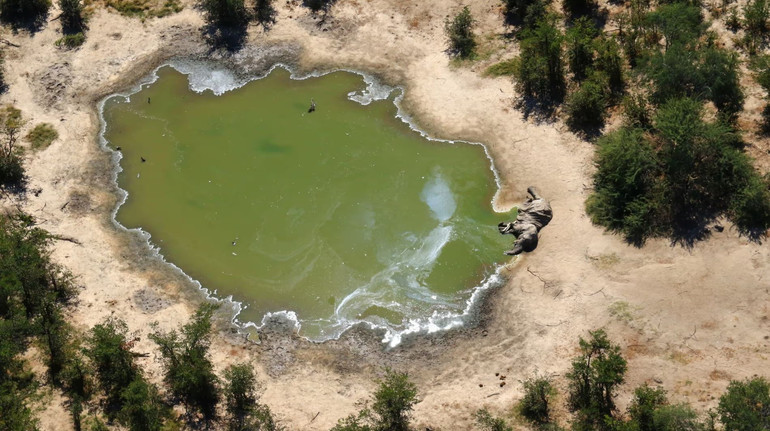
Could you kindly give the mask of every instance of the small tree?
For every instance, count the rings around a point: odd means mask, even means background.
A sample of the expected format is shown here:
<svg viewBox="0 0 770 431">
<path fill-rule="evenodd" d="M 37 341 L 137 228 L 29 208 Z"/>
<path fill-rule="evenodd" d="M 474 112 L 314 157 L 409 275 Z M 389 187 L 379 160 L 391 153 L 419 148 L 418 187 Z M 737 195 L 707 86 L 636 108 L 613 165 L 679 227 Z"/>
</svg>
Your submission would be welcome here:
<svg viewBox="0 0 770 431">
<path fill-rule="evenodd" d="M 118 406 L 121 404 L 121 394 L 139 375 L 139 370 L 134 362 L 134 358 L 130 350 L 131 344 L 128 339 L 128 329 L 126 323 L 118 318 L 109 317 L 103 323 L 95 325 L 86 341 L 87 346 L 84 352 L 95 366 L 97 378 L 103 391 L 107 396 L 110 402 Z"/>
<path fill-rule="evenodd" d="M 719 415 L 725 431 L 757 431 L 770 429 L 770 385 L 762 376 L 742 381 L 731 381 L 725 393 L 720 398 L 718 408 Z"/>
<path fill-rule="evenodd" d="M 519 410 L 522 416 L 533 423 L 542 425 L 550 422 L 550 401 L 553 395 L 554 389 L 549 378 L 541 377 L 536 377 L 524 381 L 524 397 L 519 404 Z"/>
<path fill-rule="evenodd" d="M 3 109 L 0 109 L 0 133 L 2 141 L 0 144 L 0 186 L 10 186 L 12 187 L 21 185 L 24 179 L 24 171 L 19 150 L 16 146 L 20 129 L 23 125 L 21 111 L 11 106 L 7 106 Z"/>
<path fill-rule="evenodd" d="M 196 411 L 200 412 L 207 421 L 216 418 L 216 406 L 220 398 L 217 378 L 213 371 L 213 365 L 208 357 L 208 350 L 210 345 L 211 321 L 214 312 L 218 306 L 214 304 L 203 304 L 196 311 L 191 321 L 182 327 L 180 334 L 175 331 L 166 332 L 156 331 L 148 336 L 159 346 L 165 369 L 165 380 L 174 396 L 181 400 L 185 405 L 189 413 Z"/>
<path fill-rule="evenodd" d="M 645 384 L 635 389 L 634 393 L 634 397 L 628 410 L 631 421 L 635 424 L 639 431 L 656 431 L 655 422 L 655 412 L 661 407 L 667 404 L 666 392 L 662 389 L 652 388 Z"/>
<path fill-rule="evenodd" d="M 473 29 L 475 22 L 468 7 L 466 6 L 452 19 L 447 19 L 445 23 L 445 33 L 449 39 L 450 49 L 451 53 L 461 58 L 468 58 L 472 56 L 476 46 L 476 42 L 474 38 Z"/>
<path fill-rule="evenodd" d="M 627 366 L 626 361 L 620 354 L 620 347 L 611 343 L 602 329 L 589 332 L 591 338 L 587 341 L 580 337 L 580 355 L 573 360 L 572 369 L 567 375 L 569 382 L 568 408 L 578 414 L 578 422 L 587 429 L 607 429 L 605 418 L 612 417 L 615 410 L 614 398 L 616 389 L 624 380 L 624 376 Z"/>
<path fill-rule="evenodd" d="M 272 431 L 278 428 L 268 407 L 258 403 L 256 392 L 257 383 L 253 367 L 249 364 L 231 365 L 225 372 L 224 396 L 227 415 L 227 426 L 229 431 L 240 431 L 257 430 Z"/>
<path fill-rule="evenodd" d="M 82 32 L 85 28 L 85 22 L 83 16 L 83 6 L 81 0 L 59 0 L 59 5 L 62 12 L 60 18 L 62 25 L 63 32 L 66 34 L 74 34 Z"/>
<path fill-rule="evenodd" d="M 515 74 L 517 88 L 524 96 L 531 97 L 542 103 L 561 102 L 564 94 L 565 85 L 564 70 L 562 59 L 562 49 L 563 37 L 556 24 L 555 16 L 547 16 L 540 19 L 534 27 L 525 31 L 520 44 L 521 52 Z"/>
</svg>

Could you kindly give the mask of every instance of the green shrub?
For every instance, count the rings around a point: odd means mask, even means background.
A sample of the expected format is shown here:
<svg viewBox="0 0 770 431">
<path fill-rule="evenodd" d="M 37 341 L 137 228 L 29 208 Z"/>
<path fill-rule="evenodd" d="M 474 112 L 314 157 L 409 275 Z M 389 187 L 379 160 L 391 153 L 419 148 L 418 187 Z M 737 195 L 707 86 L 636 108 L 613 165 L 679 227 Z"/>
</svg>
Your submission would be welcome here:
<svg viewBox="0 0 770 431">
<path fill-rule="evenodd" d="M 473 54 L 477 44 L 474 37 L 473 30 L 475 22 L 468 7 L 466 6 L 452 19 L 445 20 L 445 32 L 449 40 L 450 52 L 460 58 L 470 58 Z"/>
<path fill-rule="evenodd" d="M 550 403 L 555 391 L 549 379 L 544 377 L 536 378 L 524 380 L 524 396 L 518 406 L 519 413 L 525 418 L 531 422 L 537 424 L 545 424 L 550 422 Z"/>
<path fill-rule="evenodd" d="M 623 128 L 599 139 L 596 159 L 597 171 L 594 177 L 595 193 L 587 200 L 587 211 L 593 222 L 623 233 L 627 240 L 634 243 L 640 243 L 648 236 L 656 231 L 657 202 L 649 198 L 654 195 L 655 181 L 659 174 L 659 164 L 655 150 L 645 138 L 642 129 Z"/>
<path fill-rule="evenodd" d="M 486 409 L 481 409 L 474 413 L 474 417 L 477 427 L 483 431 L 513 431 L 512 427 L 508 425 L 504 419 L 495 417 Z"/>
<path fill-rule="evenodd" d="M 382 380 L 377 380 L 378 388 L 373 396 L 371 408 L 366 406 L 357 414 L 341 419 L 332 431 L 410 431 L 409 422 L 410 414 L 415 404 L 419 402 L 416 385 L 410 382 L 406 373 L 401 373 L 386 369 L 385 376 Z"/>
<path fill-rule="evenodd" d="M 41 123 L 34 127 L 27 135 L 25 139 L 30 142 L 33 149 L 38 150 L 45 149 L 54 141 L 58 138 L 58 133 L 52 125 L 47 123 Z"/>
<path fill-rule="evenodd" d="M 770 429 L 770 385 L 762 376 L 742 381 L 731 381 L 726 391 L 719 399 L 718 412 L 725 431 L 757 431 Z"/>
<path fill-rule="evenodd" d="M 590 128 L 595 128 L 603 126 L 605 117 L 605 113 L 608 103 L 608 92 L 604 83 L 599 75 L 595 74 L 592 78 L 585 81 L 581 84 L 579 88 L 569 95 L 566 104 L 567 124 L 574 130 L 582 130 Z"/>
<path fill-rule="evenodd" d="M 82 45 L 85 41 L 85 36 L 81 31 L 80 33 L 68 34 L 56 40 L 55 46 L 59 47 L 63 47 L 69 49 L 73 49 L 78 47 Z"/>
<path fill-rule="evenodd" d="M 514 75 L 517 67 L 517 59 L 511 59 L 502 61 L 491 66 L 486 69 L 485 74 L 489 76 L 505 76 Z"/>
</svg>

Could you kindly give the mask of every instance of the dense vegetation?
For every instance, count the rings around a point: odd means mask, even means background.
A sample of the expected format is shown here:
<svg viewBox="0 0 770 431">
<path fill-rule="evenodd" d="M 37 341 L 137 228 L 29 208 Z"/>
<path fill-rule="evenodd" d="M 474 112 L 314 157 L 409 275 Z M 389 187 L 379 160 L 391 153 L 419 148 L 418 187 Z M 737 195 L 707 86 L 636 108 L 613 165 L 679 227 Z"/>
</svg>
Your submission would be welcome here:
<svg viewBox="0 0 770 431">
<path fill-rule="evenodd" d="M 682 0 L 661 2 L 654 8 L 651 2 L 633 1 L 614 17 L 619 31 L 609 35 L 602 28 L 606 19 L 591 0 L 564 0 L 565 19 L 541 0 L 503 0 L 507 23 L 514 25 L 521 55 L 488 68 L 489 75 L 512 74 L 525 103 L 520 106 L 550 117 L 561 104 L 567 126 L 588 137 L 598 137 L 611 107 L 623 108 L 624 126 L 597 140 L 595 191 L 586 204 L 593 222 L 623 234 L 627 240 L 640 246 L 648 237 L 663 236 L 687 244 L 704 237 L 706 225 L 723 216 L 732 221 L 741 233 L 758 240 L 770 227 L 770 179 L 760 176 L 743 150 L 744 144 L 736 122 L 744 102 L 738 55 L 721 47 L 702 15 L 700 3 Z M 746 4 L 740 24 L 747 30 L 742 44 L 750 52 L 759 53 L 767 33 L 770 10 L 764 0 L 757 0 Z M 750 61 L 759 82 L 770 95 L 770 57 L 759 55 Z M 770 130 L 770 107 L 765 109 L 765 130 Z"/>
</svg>

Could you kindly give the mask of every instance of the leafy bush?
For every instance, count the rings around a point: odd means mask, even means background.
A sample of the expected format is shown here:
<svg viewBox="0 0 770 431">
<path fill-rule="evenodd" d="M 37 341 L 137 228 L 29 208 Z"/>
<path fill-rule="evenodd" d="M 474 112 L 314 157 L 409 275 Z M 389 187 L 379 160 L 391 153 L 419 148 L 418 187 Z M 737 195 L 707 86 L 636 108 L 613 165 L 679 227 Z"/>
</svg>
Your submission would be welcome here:
<svg viewBox="0 0 770 431">
<path fill-rule="evenodd" d="M 657 202 L 650 201 L 650 196 L 654 196 L 655 180 L 659 176 L 658 160 L 654 149 L 644 137 L 643 133 L 640 129 L 623 128 L 599 139 L 596 160 L 598 169 L 594 177 L 595 192 L 587 202 L 587 211 L 593 222 L 622 232 L 629 241 L 637 243 L 656 231 L 655 216 L 657 212 Z"/>
<path fill-rule="evenodd" d="M 58 133 L 52 125 L 47 123 L 41 123 L 36 126 L 26 135 L 25 139 L 31 143 L 32 148 L 38 150 L 47 148 L 52 142 L 58 138 Z"/>
<path fill-rule="evenodd" d="M 765 430 L 770 429 L 770 385 L 762 376 L 742 381 L 731 381 L 726 392 L 719 399 L 718 412 L 725 431 L 742 431 Z"/>
<path fill-rule="evenodd" d="M 484 431 L 513 431 L 512 427 L 508 425 L 504 419 L 495 417 L 486 409 L 481 409 L 474 413 L 474 417 L 477 427 Z"/>
<path fill-rule="evenodd" d="M 568 408 L 578 414 L 578 422 L 588 429 L 607 429 L 605 418 L 612 417 L 615 410 L 614 398 L 617 387 L 623 382 L 626 369 L 626 361 L 620 354 L 620 348 L 609 341 L 605 332 L 601 329 L 589 332 L 591 338 L 587 341 L 581 337 L 579 341 L 581 355 L 573 360 L 572 369 L 567 375 L 569 382 Z"/>
<path fill-rule="evenodd" d="M 79 33 L 71 34 L 67 34 L 60 38 L 55 41 L 55 46 L 60 47 L 71 49 L 77 48 L 82 45 L 85 41 L 85 35 L 81 32 Z"/>
<path fill-rule="evenodd" d="M 511 59 L 509 60 L 502 61 L 491 66 L 486 69 L 485 74 L 489 76 L 503 76 L 514 75 L 516 71 L 517 65 L 517 59 Z"/>
<path fill-rule="evenodd" d="M 605 113 L 608 103 L 608 92 L 604 83 L 601 79 L 601 75 L 595 74 L 592 78 L 585 81 L 581 84 L 579 88 L 569 95 L 566 104 L 567 124 L 574 130 L 582 130 L 590 128 L 595 128 L 603 126 L 605 117 Z"/>
<path fill-rule="evenodd" d="M 156 331 L 150 334 L 149 338 L 159 346 L 161 355 L 164 361 L 165 374 L 164 378 L 173 395 L 182 401 L 188 410 L 200 412 L 208 420 L 216 418 L 216 406 L 220 399 L 219 382 L 213 371 L 213 365 L 208 356 L 211 332 L 211 319 L 217 306 L 213 304 L 204 304 L 197 309 L 191 321 L 182 327 L 181 334 L 176 331 L 164 332 Z"/>
<path fill-rule="evenodd" d="M 518 89 L 523 95 L 533 98 L 541 102 L 560 102 L 563 98 L 565 87 L 564 69 L 562 59 L 562 48 L 563 36 L 558 28 L 554 17 L 550 16 L 540 19 L 533 29 L 524 30 L 520 44 L 521 53 L 518 59 L 515 78 Z"/>
<path fill-rule="evenodd" d="M 541 377 L 539 378 L 532 378 L 524 381 L 524 396 L 518 405 L 518 409 L 521 415 L 528 420 L 536 424 L 544 424 L 550 422 L 550 402 L 554 392 L 553 386 L 548 378 Z"/>
<path fill-rule="evenodd" d="M 456 55 L 461 58 L 467 58 L 471 57 L 477 44 L 474 38 L 473 29 L 475 22 L 468 7 L 466 6 L 452 19 L 447 19 L 445 23 L 445 33 L 449 39 L 450 51 L 453 55 Z"/>
<path fill-rule="evenodd" d="M 386 369 L 385 376 L 382 380 L 377 380 L 378 388 L 374 394 L 371 409 L 367 405 L 356 415 L 351 415 L 340 420 L 332 431 L 409 431 L 409 415 L 415 404 L 419 402 L 416 386 L 410 382 L 406 373 L 401 373 Z"/>
</svg>

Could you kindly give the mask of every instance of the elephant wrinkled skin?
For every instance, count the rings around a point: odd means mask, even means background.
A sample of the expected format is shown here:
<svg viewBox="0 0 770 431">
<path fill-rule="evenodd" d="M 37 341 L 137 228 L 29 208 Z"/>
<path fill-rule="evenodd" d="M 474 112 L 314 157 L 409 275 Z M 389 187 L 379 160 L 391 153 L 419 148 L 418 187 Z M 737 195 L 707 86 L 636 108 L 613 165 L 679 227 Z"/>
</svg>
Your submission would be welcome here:
<svg viewBox="0 0 770 431">
<path fill-rule="evenodd" d="M 529 252 L 535 249 L 538 243 L 538 234 L 540 230 L 549 223 L 552 218 L 552 210 L 548 201 L 540 196 L 534 187 L 530 187 L 526 190 L 532 196 L 519 207 L 517 217 L 514 222 L 501 223 L 497 226 L 501 234 L 514 234 L 516 238 L 512 249 L 504 252 L 507 255 L 517 255 L 525 251 Z"/>
</svg>

